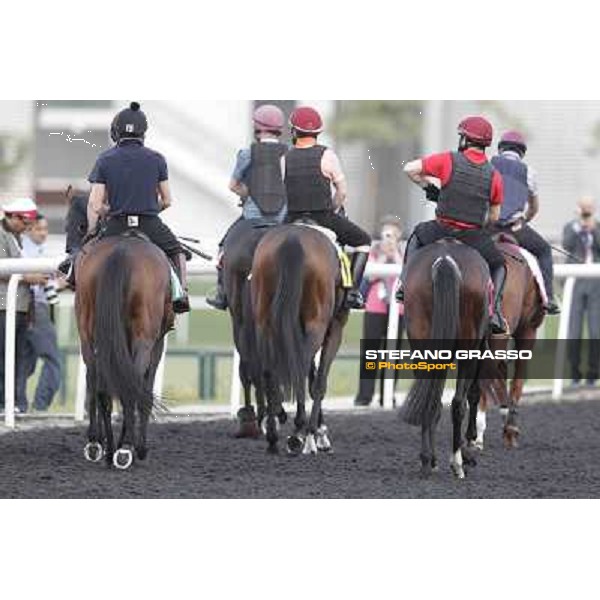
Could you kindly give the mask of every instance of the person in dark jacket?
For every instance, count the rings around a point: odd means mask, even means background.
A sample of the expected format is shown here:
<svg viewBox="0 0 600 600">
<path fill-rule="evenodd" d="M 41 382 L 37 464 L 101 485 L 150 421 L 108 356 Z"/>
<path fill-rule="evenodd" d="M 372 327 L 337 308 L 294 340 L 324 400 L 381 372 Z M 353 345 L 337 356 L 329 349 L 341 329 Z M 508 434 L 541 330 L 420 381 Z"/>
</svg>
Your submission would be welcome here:
<svg viewBox="0 0 600 600">
<path fill-rule="evenodd" d="M 588 385 L 594 385 L 599 376 L 600 350 L 600 279 L 577 279 L 574 287 L 568 334 L 569 341 L 568 350 L 572 381 L 574 385 L 579 385 L 583 376 L 580 365 L 583 330 L 583 321 L 587 314 L 587 319 L 589 342 L 587 372 L 585 376 Z M 589 197 L 583 197 L 578 204 L 579 218 L 567 223 L 564 228 L 562 241 L 564 249 L 574 256 L 566 260 L 571 263 L 576 262 L 575 257 L 585 264 L 600 262 L 600 227 L 595 217 L 595 208 L 594 201 Z"/>
<path fill-rule="evenodd" d="M 502 314 L 502 297 L 506 274 L 504 259 L 484 225 L 498 220 L 503 199 L 503 184 L 501 175 L 489 163 L 485 151 L 492 143 L 493 131 L 491 124 L 482 117 L 477 116 L 464 119 L 458 126 L 459 142 L 458 151 L 436 154 L 407 163 L 404 170 L 410 179 L 425 189 L 428 198 L 437 202 L 436 219 L 418 224 L 406 245 L 405 263 L 418 248 L 446 237 L 453 237 L 478 250 L 488 264 L 495 290 L 494 313 L 491 322 L 492 332 L 498 334 L 506 333 L 507 327 Z M 399 287 L 397 295 L 399 300 L 403 301 L 403 288 Z M 431 178 L 435 178 L 441 184 L 441 189 L 434 184 Z"/>
<path fill-rule="evenodd" d="M 560 310 L 554 299 L 553 284 L 553 268 L 552 251 L 549 243 L 528 224 L 539 211 L 539 198 L 537 181 L 534 170 L 523 161 L 528 147 L 523 135 L 516 131 L 508 131 L 503 134 L 498 145 L 498 154 L 491 159 L 492 166 L 502 174 L 504 188 L 504 200 L 495 229 L 508 231 L 522 247 L 532 253 L 538 261 L 543 277 L 548 300 L 545 309 L 548 314 L 553 315 L 559 314 Z"/>
<path fill-rule="evenodd" d="M 326 228 L 330 229 L 335 233 L 340 245 L 353 247 L 352 262 L 353 288 L 346 293 L 344 304 L 345 308 L 364 309 L 364 299 L 359 289 L 370 251 L 371 236 L 345 216 L 344 209 L 347 193 L 346 179 L 337 156 L 332 149 L 318 143 L 318 136 L 323 130 L 323 121 L 318 111 L 308 106 L 302 106 L 295 109 L 290 118 L 292 131 L 293 145 L 285 157 L 285 181 L 288 204 L 288 214 L 286 220 L 290 222 L 307 218 Z M 332 187 L 336 191 L 332 195 Z"/>
<path fill-rule="evenodd" d="M 280 223 L 284 220 L 287 210 L 285 190 L 283 179 L 284 158 L 288 148 L 280 140 L 285 123 L 284 114 L 276 105 L 260 105 L 254 112 L 253 119 L 255 141 L 250 147 L 239 150 L 229 189 L 241 198 L 242 214 L 227 231 L 219 244 L 219 257 L 217 263 L 217 290 L 215 296 L 206 298 L 207 304 L 224 311 L 228 306 L 223 279 L 223 259 L 227 241 L 231 236 L 235 236 L 236 229 L 243 221 L 255 219 L 274 224 Z"/>
</svg>

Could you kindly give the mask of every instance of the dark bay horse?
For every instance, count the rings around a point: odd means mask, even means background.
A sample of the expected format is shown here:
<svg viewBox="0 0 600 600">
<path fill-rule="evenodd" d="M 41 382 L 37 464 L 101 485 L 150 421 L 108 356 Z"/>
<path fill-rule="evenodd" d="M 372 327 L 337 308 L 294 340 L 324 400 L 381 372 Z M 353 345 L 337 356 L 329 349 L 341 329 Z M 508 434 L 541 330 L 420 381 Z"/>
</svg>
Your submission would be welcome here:
<svg viewBox="0 0 600 600">
<path fill-rule="evenodd" d="M 146 239 L 128 233 L 121 236 L 110 237 L 87 244 L 79 255 L 76 264 L 76 285 L 75 306 L 83 358 L 87 368 L 87 396 L 89 419 L 88 440 L 84 454 L 89 461 L 96 462 L 105 456 L 108 464 L 120 469 L 128 469 L 134 461 L 134 453 L 141 460 L 147 456 L 146 431 L 154 400 L 152 391 L 154 379 L 164 346 L 164 336 L 173 325 L 174 317 L 171 300 L 170 268 L 168 260 L 162 251 Z M 122 407 L 123 423 L 119 440 L 115 451 L 111 418 L 113 398 L 119 398 Z"/>
<path fill-rule="evenodd" d="M 538 285 L 528 264 L 515 244 L 501 236 L 497 245 L 504 255 L 507 269 L 507 276 L 503 298 L 503 313 L 508 324 L 510 335 L 504 336 L 494 336 L 490 338 L 490 348 L 495 349 L 507 349 L 511 336 L 514 340 L 516 350 L 532 350 L 536 339 L 536 333 L 544 318 L 543 302 Z M 520 429 L 518 422 L 518 404 L 522 396 L 526 373 L 526 361 L 516 359 L 512 382 L 507 390 L 508 376 L 508 363 L 504 361 L 498 363 L 498 377 L 494 379 L 484 379 L 480 380 L 481 394 L 479 410 L 469 415 L 469 428 L 467 435 L 469 443 L 483 450 L 483 436 L 485 429 L 485 412 L 490 405 L 499 404 L 504 415 L 503 437 L 506 448 L 513 448 L 517 446 Z"/>
<path fill-rule="evenodd" d="M 405 283 L 405 322 L 412 349 L 426 340 L 445 340 L 440 349 L 454 351 L 461 339 L 460 349 L 483 349 L 489 326 L 489 270 L 486 263 L 476 250 L 452 240 L 442 240 L 417 250 L 406 266 Z M 441 401 L 446 379 L 446 370 L 434 376 L 418 376 L 413 383 L 402 411 L 404 420 L 409 424 L 421 426 L 421 475 L 427 478 L 437 466 L 435 447 L 435 434 L 442 407 Z M 464 360 L 458 362 L 456 389 L 451 408 L 453 429 L 451 468 L 456 477 L 465 478 L 464 464 L 473 464 L 473 457 L 463 443 L 462 425 L 468 399 L 477 406 L 479 396 L 468 395 L 478 376 L 478 360 Z"/>
<path fill-rule="evenodd" d="M 342 340 L 342 332 L 348 318 L 349 311 L 342 308 L 344 293 L 341 283 L 341 271 L 337 254 L 333 245 L 324 233 L 303 225 L 292 224 L 279 226 L 265 234 L 255 252 L 251 276 L 251 290 L 252 312 L 256 325 L 258 354 L 267 400 L 267 417 L 266 436 L 269 452 L 278 453 L 278 436 L 276 420 L 281 411 L 283 400 L 295 398 L 297 406 L 294 434 L 288 438 L 288 451 L 292 454 L 309 454 L 331 450 L 331 445 L 323 419 L 322 402 L 326 392 L 328 373 Z M 305 405 L 307 380 L 313 404 L 310 416 L 307 422 Z M 318 352 L 320 356 L 317 366 L 316 359 Z"/>
<path fill-rule="evenodd" d="M 228 234 L 224 243 L 223 276 L 224 287 L 228 301 L 228 309 L 231 315 L 234 343 L 240 356 L 239 376 L 244 390 L 244 405 L 238 413 L 239 427 L 235 437 L 244 438 L 255 438 L 261 435 L 260 427 L 266 415 L 266 405 L 261 372 L 257 358 L 258 351 L 255 322 L 252 313 L 249 276 L 252 268 L 252 262 L 255 249 L 260 240 L 271 227 L 261 220 L 240 220 Z M 283 407 L 277 419 L 282 423 L 285 422 L 287 416 Z M 257 412 L 255 412 L 252 402 L 252 391 L 253 387 L 255 392 Z"/>
</svg>

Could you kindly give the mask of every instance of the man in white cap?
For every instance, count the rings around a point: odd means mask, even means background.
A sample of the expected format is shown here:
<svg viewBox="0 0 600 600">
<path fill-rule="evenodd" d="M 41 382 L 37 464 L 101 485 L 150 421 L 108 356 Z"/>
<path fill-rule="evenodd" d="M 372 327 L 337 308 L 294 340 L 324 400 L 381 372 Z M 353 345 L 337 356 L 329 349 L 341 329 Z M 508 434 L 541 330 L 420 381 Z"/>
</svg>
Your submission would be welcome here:
<svg viewBox="0 0 600 600">
<path fill-rule="evenodd" d="M 17 294 L 16 337 L 16 352 L 15 361 L 16 365 L 15 382 L 16 393 L 15 402 L 16 411 L 27 412 L 27 403 L 25 391 L 26 385 L 26 363 L 25 359 L 26 345 L 26 332 L 28 325 L 28 315 L 32 306 L 30 285 L 41 284 L 45 283 L 47 277 L 37 274 L 29 274 L 24 276 L 19 284 Z M 34 223 L 37 216 L 37 207 L 34 201 L 26 197 L 9 202 L 0 206 L 4 214 L 0 224 L 0 258 L 18 258 L 22 256 L 21 235 Z M 7 289 L 10 276 L 6 275 L 0 275 L 0 408 L 3 409 L 5 401 L 4 385 L 5 369 L 5 346 Z"/>
</svg>

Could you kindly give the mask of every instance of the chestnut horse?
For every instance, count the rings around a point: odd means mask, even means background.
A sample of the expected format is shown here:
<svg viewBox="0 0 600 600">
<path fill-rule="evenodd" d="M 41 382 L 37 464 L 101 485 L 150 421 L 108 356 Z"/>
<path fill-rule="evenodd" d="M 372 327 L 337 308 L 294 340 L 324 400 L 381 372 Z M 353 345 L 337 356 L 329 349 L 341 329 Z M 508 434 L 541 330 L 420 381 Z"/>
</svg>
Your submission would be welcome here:
<svg viewBox="0 0 600 600">
<path fill-rule="evenodd" d="M 497 245 L 506 258 L 507 277 L 503 297 L 503 313 L 508 324 L 510 335 L 490 337 L 490 345 L 491 349 L 507 349 L 511 336 L 514 340 L 516 350 L 532 350 L 536 339 L 536 332 L 544 318 L 543 302 L 538 285 L 530 268 L 515 244 L 502 233 Z M 518 404 L 522 396 L 526 373 L 526 361 L 516 359 L 513 378 L 507 391 L 508 365 L 506 361 L 498 362 L 498 377 L 494 379 L 484 379 L 480 380 L 481 392 L 479 411 L 473 410 L 469 416 L 469 429 L 467 435 L 470 444 L 483 450 L 483 437 L 485 429 L 486 411 L 490 404 L 499 404 L 501 410 L 504 414 L 503 437 L 506 448 L 517 448 L 520 429 L 518 422 Z"/>
<path fill-rule="evenodd" d="M 174 319 L 171 298 L 170 267 L 166 255 L 148 240 L 135 233 L 128 232 L 122 235 L 93 241 L 84 246 L 76 261 L 76 286 L 75 306 L 83 358 L 87 367 L 87 398 L 89 419 L 88 440 L 84 452 L 86 459 L 96 463 L 105 456 L 108 464 L 120 469 L 128 469 L 134 461 L 134 453 L 140 461 L 147 456 L 146 431 L 153 404 L 153 382 L 163 349 L 165 333 L 172 327 Z M 111 418 L 113 398 L 119 398 L 122 407 L 123 423 L 119 440 L 115 451 Z"/>
<path fill-rule="evenodd" d="M 459 345 L 461 350 L 479 350 L 484 348 L 489 326 L 489 289 L 490 275 L 486 262 L 476 250 L 454 240 L 444 239 L 416 251 L 406 266 L 404 285 L 404 311 L 407 334 L 413 349 L 426 346 L 454 352 Z M 435 446 L 435 433 L 441 414 L 441 401 L 447 374 L 445 370 L 434 375 L 419 375 L 414 381 L 402 411 L 404 420 L 409 424 L 421 426 L 421 475 L 428 478 L 437 465 Z M 456 388 L 451 407 L 453 430 L 451 469 L 459 480 L 465 477 L 464 465 L 474 465 L 474 456 L 463 443 L 462 425 L 468 398 L 471 410 L 476 409 L 479 397 L 469 393 L 476 384 L 479 366 L 478 360 L 460 360 L 458 364 Z"/>
<path fill-rule="evenodd" d="M 252 312 L 255 321 L 258 347 L 258 358 L 267 397 L 267 413 L 266 436 L 269 452 L 278 453 L 277 417 L 281 411 L 283 399 L 295 398 L 297 405 L 294 434 L 288 438 L 288 452 L 295 455 L 331 450 L 331 445 L 323 419 L 322 402 L 326 392 L 328 373 L 341 343 L 342 333 L 350 312 L 342 307 L 344 292 L 341 283 L 341 271 L 336 250 L 330 240 L 321 232 L 305 225 L 291 224 L 277 227 L 265 234 L 255 252 L 251 275 L 251 290 Z M 310 417 L 307 421 L 305 405 L 307 380 L 313 403 Z M 320 351 L 320 357 L 317 367 L 315 360 Z"/>
</svg>

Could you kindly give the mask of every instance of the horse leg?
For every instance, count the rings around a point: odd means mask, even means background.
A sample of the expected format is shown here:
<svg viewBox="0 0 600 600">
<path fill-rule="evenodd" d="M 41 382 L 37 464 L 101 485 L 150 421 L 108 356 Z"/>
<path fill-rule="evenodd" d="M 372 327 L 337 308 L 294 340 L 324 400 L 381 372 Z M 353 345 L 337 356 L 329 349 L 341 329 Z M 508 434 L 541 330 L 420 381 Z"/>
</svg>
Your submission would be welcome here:
<svg viewBox="0 0 600 600">
<path fill-rule="evenodd" d="M 102 459 L 104 451 L 102 446 L 98 418 L 98 406 L 97 377 L 95 368 L 93 363 L 88 363 L 86 379 L 86 390 L 89 420 L 88 435 L 88 441 L 84 448 L 84 457 L 91 462 L 98 462 Z"/>
<path fill-rule="evenodd" d="M 264 412 L 261 416 L 261 420 L 257 422 L 257 417 L 252 404 L 251 391 L 252 393 L 252 380 L 250 372 L 250 365 L 244 360 L 240 360 L 239 375 L 244 391 L 244 406 L 239 410 L 237 415 L 238 421 L 238 430 L 236 434 L 236 438 L 256 438 L 260 437 L 260 429 L 259 425 L 264 417 Z"/>
<path fill-rule="evenodd" d="M 334 359 L 341 343 L 344 322 L 334 319 L 325 336 L 321 351 L 319 364 L 310 389 L 310 393 L 313 400 L 313 404 L 309 426 L 309 433 L 315 436 L 317 451 L 328 452 L 332 452 L 333 448 L 328 433 L 328 429 L 324 422 L 324 418 L 322 408 L 322 403 L 326 393 L 329 373 Z"/>
<path fill-rule="evenodd" d="M 139 415 L 140 419 L 139 426 L 139 432 L 135 447 L 137 459 L 144 460 L 147 456 L 147 429 L 150 416 L 152 411 L 154 398 L 152 391 L 156 374 L 162 355 L 164 347 L 164 337 L 161 337 L 155 344 L 151 353 L 149 365 L 145 375 L 145 384 L 147 392 L 147 399 L 139 409 Z"/>
<path fill-rule="evenodd" d="M 108 466 L 111 466 L 115 450 L 114 437 L 112 425 L 112 399 L 107 393 L 99 393 L 98 396 L 99 411 L 101 415 L 105 437 L 105 446 L 106 454 L 105 459 Z"/>
<path fill-rule="evenodd" d="M 506 448 L 517 448 L 519 444 L 520 428 L 518 422 L 518 404 L 522 395 L 526 373 L 526 362 L 522 360 L 515 360 L 515 370 L 508 396 L 508 409 L 505 417 L 504 432 L 504 440 Z M 531 349 L 536 336 L 536 331 L 531 329 L 515 339 L 515 350 Z"/>
<path fill-rule="evenodd" d="M 451 461 L 451 468 L 455 476 L 459 479 L 464 479 L 465 475 L 465 464 L 474 464 L 474 460 L 471 455 L 466 452 L 463 444 L 462 423 L 466 412 L 467 396 L 473 382 L 477 367 L 477 361 L 469 361 L 464 364 L 459 366 L 459 371 L 455 395 L 452 401 L 451 410 L 452 414 L 453 434 L 452 456 Z"/>
<path fill-rule="evenodd" d="M 483 449 L 483 437 L 485 430 L 486 417 L 485 410 L 485 402 L 482 398 L 481 386 L 477 378 L 472 384 L 467 394 L 467 399 L 469 408 L 468 429 L 467 427 L 466 437 L 468 445 L 481 450 Z"/>
<path fill-rule="evenodd" d="M 269 372 L 264 372 L 265 390 L 267 401 L 267 414 L 266 431 L 265 436 L 268 444 L 267 448 L 267 452 L 273 454 L 278 454 L 279 450 L 278 445 L 278 432 L 276 419 L 280 401 L 278 396 L 279 392 L 277 383 Z"/>
</svg>

